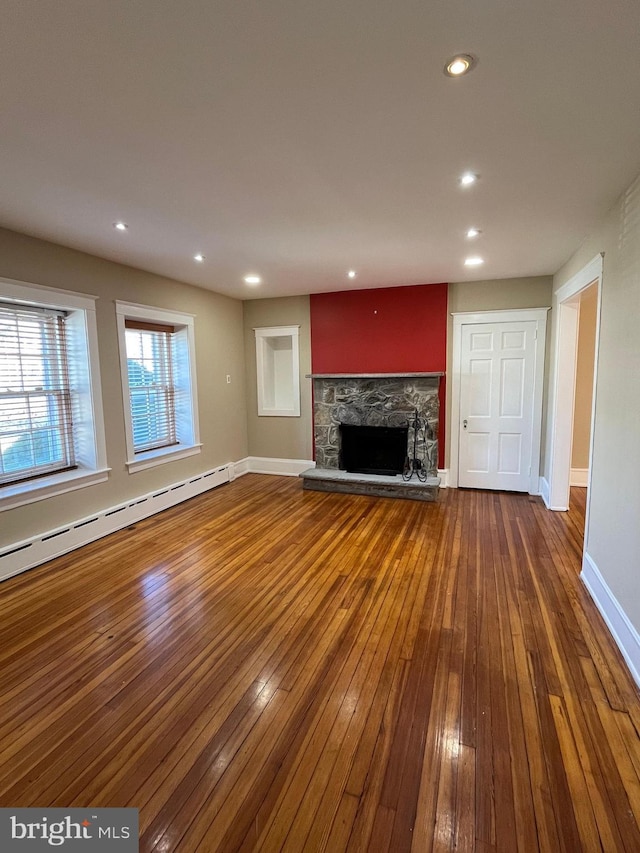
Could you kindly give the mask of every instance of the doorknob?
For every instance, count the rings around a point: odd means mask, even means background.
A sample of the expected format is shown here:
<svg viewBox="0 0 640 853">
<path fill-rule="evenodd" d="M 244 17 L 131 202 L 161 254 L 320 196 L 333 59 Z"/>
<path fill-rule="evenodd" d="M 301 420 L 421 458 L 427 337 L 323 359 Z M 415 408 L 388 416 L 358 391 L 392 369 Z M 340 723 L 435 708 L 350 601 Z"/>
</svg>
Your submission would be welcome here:
<svg viewBox="0 0 640 853">
<path fill-rule="evenodd" d="M 466 431 L 467 428 L 467 426 L 468 422 L 467 419 L 464 419 L 463 422 L 463 427 Z"/>
</svg>

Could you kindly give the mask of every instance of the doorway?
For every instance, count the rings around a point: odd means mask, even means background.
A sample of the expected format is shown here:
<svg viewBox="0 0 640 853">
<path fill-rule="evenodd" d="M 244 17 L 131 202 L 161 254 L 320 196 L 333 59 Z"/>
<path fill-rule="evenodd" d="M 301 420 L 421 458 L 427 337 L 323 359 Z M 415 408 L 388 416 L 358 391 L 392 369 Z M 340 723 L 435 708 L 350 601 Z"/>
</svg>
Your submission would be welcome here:
<svg viewBox="0 0 640 853">
<path fill-rule="evenodd" d="M 593 350 L 592 394 L 590 403 L 588 459 L 584 480 L 587 489 L 590 481 L 592 452 L 594 435 L 593 425 L 597 388 L 596 379 L 602 272 L 602 256 L 598 255 L 555 294 L 554 328 L 555 354 L 549 397 L 550 405 L 549 429 L 547 435 L 548 449 L 548 479 L 543 478 L 541 491 L 544 502 L 549 509 L 557 511 L 569 510 L 576 393 L 581 299 L 589 296 L 595 292 L 595 322 Z M 585 528 L 585 548 L 588 534 L 589 502 L 587 493 Z"/>
<path fill-rule="evenodd" d="M 571 489 L 588 487 L 590 441 L 591 437 L 597 313 L 598 285 L 594 282 L 578 293 L 578 327 L 576 361 L 576 374 L 570 473 L 570 485 Z"/>
</svg>

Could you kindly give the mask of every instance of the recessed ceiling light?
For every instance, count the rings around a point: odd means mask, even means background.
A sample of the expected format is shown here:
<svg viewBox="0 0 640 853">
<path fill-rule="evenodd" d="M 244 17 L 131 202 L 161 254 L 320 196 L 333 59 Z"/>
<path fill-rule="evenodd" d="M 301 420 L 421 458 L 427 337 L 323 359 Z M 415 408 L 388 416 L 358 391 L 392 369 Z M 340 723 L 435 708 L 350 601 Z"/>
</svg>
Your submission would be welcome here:
<svg viewBox="0 0 640 853">
<path fill-rule="evenodd" d="M 478 266 L 484 263 L 483 258 L 479 257 L 469 257 L 465 259 L 464 264 L 467 266 Z"/>
<path fill-rule="evenodd" d="M 251 274 L 244 277 L 245 283 L 252 285 L 256 285 L 261 283 L 261 278 L 257 275 Z"/>
<path fill-rule="evenodd" d="M 472 227 L 467 230 L 466 235 L 467 239 L 473 239 L 479 236 L 481 232 L 481 230 L 477 228 L 473 227 Z"/>
<path fill-rule="evenodd" d="M 350 270 L 347 274 L 350 279 L 354 279 L 356 276 L 357 275 L 356 271 L 352 270 Z"/>
<path fill-rule="evenodd" d="M 196 253 L 198 254 L 194 255 L 194 260 L 197 262 L 201 263 L 205 260 L 205 256 L 200 253 Z"/>
<path fill-rule="evenodd" d="M 127 224 L 121 221 L 119 221 L 114 223 L 114 228 L 120 231 L 124 231 L 127 230 L 128 226 Z"/>
<path fill-rule="evenodd" d="M 477 63 L 477 59 L 473 56 L 469 54 L 458 54 L 450 59 L 445 65 L 443 70 L 446 76 L 454 78 L 463 76 L 473 69 Z"/>
<path fill-rule="evenodd" d="M 473 185 L 478 179 L 478 175 L 474 173 L 470 172 L 466 172 L 460 176 L 459 181 L 462 186 L 465 187 Z"/>
</svg>

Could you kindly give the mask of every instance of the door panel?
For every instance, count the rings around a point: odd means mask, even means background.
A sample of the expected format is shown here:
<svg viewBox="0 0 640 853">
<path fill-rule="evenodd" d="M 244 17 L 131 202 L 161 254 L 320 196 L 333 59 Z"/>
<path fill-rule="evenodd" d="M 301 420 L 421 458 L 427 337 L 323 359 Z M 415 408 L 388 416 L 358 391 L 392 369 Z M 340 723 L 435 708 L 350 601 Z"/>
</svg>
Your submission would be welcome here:
<svg viewBox="0 0 640 853">
<path fill-rule="evenodd" d="M 535 321 L 463 325 L 462 332 L 459 449 L 459 485 L 466 487 L 528 491 L 531 460 L 532 429 L 535 363 Z"/>
<path fill-rule="evenodd" d="M 470 335 L 470 348 L 472 352 L 492 351 L 493 347 L 493 332 L 477 332 Z"/>
<path fill-rule="evenodd" d="M 521 471 L 521 462 L 522 448 L 521 435 L 508 433 L 503 433 L 498 436 L 498 456 L 497 469 L 499 474 L 519 474 Z"/>
<path fill-rule="evenodd" d="M 489 473 L 490 435 L 487 433 L 475 432 L 468 435 L 468 459 L 469 471 L 476 473 Z"/>
<path fill-rule="evenodd" d="M 475 417 L 486 417 L 490 415 L 491 398 L 491 383 L 492 379 L 491 372 L 491 361 L 486 359 L 475 359 L 470 362 L 470 372 L 473 380 L 469 387 L 468 414 Z"/>
<path fill-rule="evenodd" d="M 500 395 L 499 413 L 501 417 L 522 417 L 524 408 L 524 382 L 525 370 L 524 359 L 505 358 L 501 362 Z"/>
<path fill-rule="evenodd" d="M 524 333 L 521 331 L 504 331 L 502 334 L 502 349 L 506 351 L 508 349 L 522 349 L 525 343 L 524 338 Z"/>
</svg>

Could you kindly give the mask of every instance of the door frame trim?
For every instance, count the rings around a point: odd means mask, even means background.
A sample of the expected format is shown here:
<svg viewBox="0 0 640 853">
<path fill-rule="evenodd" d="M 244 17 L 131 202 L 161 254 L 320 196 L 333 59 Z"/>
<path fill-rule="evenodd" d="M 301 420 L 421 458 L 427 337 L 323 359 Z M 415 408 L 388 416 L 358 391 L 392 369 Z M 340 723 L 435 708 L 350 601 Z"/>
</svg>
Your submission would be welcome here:
<svg viewBox="0 0 640 853">
<path fill-rule="evenodd" d="M 461 390 L 462 332 L 463 326 L 470 325 L 536 321 L 536 338 L 534 376 L 534 391 L 531 454 L 531 472 L 529 478 L 529 494 L 539 494 L 540 458 L 542 427 L 542 411 L 546 344 L 547 322 L 549 307 L 545 308 L 503 310 L 480 312 L 452 312 L 453 322 L 451 395 L 451 439 L 449 477 L 448 486 L 458 488 L 459 479 L 460 394 Z"/>
</svg>

